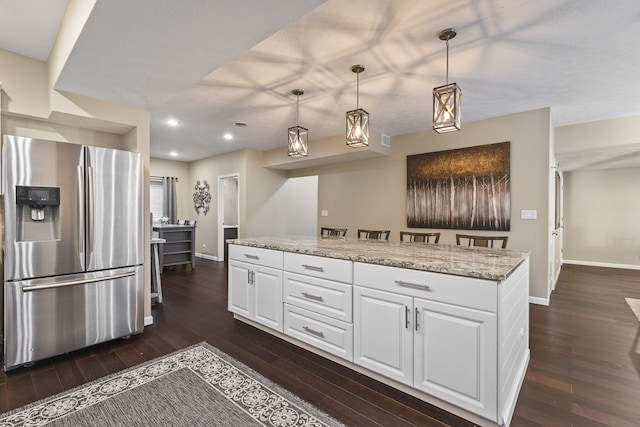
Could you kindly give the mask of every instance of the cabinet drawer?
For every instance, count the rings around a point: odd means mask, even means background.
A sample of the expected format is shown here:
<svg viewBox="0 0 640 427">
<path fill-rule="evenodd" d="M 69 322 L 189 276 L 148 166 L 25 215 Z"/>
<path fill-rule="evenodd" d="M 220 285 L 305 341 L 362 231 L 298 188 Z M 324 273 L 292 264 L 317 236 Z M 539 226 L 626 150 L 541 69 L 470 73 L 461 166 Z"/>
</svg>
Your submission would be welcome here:
<svg viewBox="0 0 640 427">
<path fill-rule="evenodd" d="M 352 283 L 352 262 L 348 260 L 322 257 L 310 255 L 292 253 L 286 252 L 284 255 L 284 269 L 287 271 L 341 282 L 348 283 Z"/>
<path fill-rule="evenodd" d="M 497 291 L 498 283 L 494 281 L 443 274 L 363 263 L 354 263 L 354 285 L 366 287 L 441 302 L 493 312 L 497 312 Z"/>
<path fill-rule="evenodd" d="M 238 245 L 229 245 L 229 258 L 254 264 L 280 269 L 282 269 L 283 263 L 283 252 L 274 250 Z"/>
<path fill-rule="evenodd" d="M 182 230 L 179 229 L 175 230 L 163 230 L 162 234 L 162 238 L 166 238 L 167 242 L 176 241 L 191 241 L 193 236 L 192 235 L 192 230 Z"/>
<path fill-rule="evenodd" d="M 292 306 L 289 304 L 284 304 L 284 333 L 292 337 L 337 356 L 349 361 L 353 361 L 353 325 L 297 307 Z"/>
<path fill-rule="evenodd" d="M 352 323 L 352 286 L 346 284 L 307 276 L 288 272 L 284 273 L 284 302 L 343 321 Z"/>
</svg>

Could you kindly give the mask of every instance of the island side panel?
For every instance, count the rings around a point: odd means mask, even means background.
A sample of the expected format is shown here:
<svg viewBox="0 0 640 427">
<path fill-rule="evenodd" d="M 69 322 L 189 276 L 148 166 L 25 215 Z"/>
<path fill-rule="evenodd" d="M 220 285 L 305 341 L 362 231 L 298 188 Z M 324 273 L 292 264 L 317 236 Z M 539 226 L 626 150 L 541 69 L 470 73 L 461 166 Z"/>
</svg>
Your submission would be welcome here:
<svg viewBox="0 0 640 427">
<path fill-rule="evenodd" d="M 507 279 L 500 283 L 498 287 L 499 322 L 498 327 L 498 353 L 499 366 L 498 375 L 500 396 L 498 409 L 504 425 L 509 425 L 514 412 L 517 399 L 527 369 L 530 356 L 529 341 L 529 306 L 528 302 L 529 288 L 529 258 L 526 258 Z"/>
</svg>

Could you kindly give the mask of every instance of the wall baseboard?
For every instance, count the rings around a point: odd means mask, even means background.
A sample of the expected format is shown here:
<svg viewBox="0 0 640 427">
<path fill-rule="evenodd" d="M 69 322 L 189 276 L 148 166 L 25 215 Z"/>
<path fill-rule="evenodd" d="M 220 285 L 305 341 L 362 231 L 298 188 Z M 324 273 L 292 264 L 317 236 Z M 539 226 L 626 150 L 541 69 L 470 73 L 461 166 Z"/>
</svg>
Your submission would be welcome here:
<svg viewBox="0 0 640 427">
<path fill-rule="evenodd" d="M 153 316 L 145 316 L 144 321 L 144 326 L 148 326 L 153 324 L 154 322 Z"/>
<path fill-rule="evenodd" d="M 195 256 L 201 258 L 214 261 L 218 261 L 218 257 L 216 256 L 199 253 L 196 253 Z"/>
<path fill-rule="evenodd" d="M 563 259 L 563 264 L 567 264 L 580 265 L 601 267 L 610 268 L 630 269 L 635 270 L 640 270 L 640 265 L 626 264 L 609 263 L 603 262 L 585 261 L 579 260 L 571 260 Z"/>
<path fill-rule="evenodd" d="M 548 298 L 543 298 L 529 296 L 529 302 L 533 304 L 541 305 L 545 306 L 549 306 L 550 299 Z"/>
</svg>

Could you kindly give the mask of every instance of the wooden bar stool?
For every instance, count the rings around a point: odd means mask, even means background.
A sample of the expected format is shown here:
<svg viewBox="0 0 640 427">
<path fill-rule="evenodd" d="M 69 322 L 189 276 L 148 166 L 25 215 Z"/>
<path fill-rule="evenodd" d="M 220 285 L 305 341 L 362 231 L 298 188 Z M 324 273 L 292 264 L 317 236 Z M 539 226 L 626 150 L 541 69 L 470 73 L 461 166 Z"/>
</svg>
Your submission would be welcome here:
<svg viewBox="0 0 640 427">
<path fill-rule="evenodd" d="M 151 269 L 152 269 L 151 282 L 151 299 L 157 298 L 157 303 L 162 303 L 162 296 L 161 275 L 159 259 L 159 245 L 165 243 L 167 239 L 157 238 L 152 238 L 151 241 L 152 254 L 151 259 L 152 264 Z"/>
<path fill-rule="evenodd" d="M 345 228 L 335 228 L 321 227 L 321 237 L 345 237 L 346 235 L 347 229 Z"/>
<path fill-rule="evenodd" d="M 496 248 L 506 248 L 508 239 L 508 236 L 486 236 L 476 235 L 456 234 L 456 245 L 463 245 L 463 241 L 466 240 L 467 242 L 467 246 L 485 247 Z"/>
<path fill-rule="evenodd" d="M 376 230 L 358 229 L 358 239 L 365 240 L 389 240 L 390 230 Z"/>
<path fill-rule="evenodd" d="M 412 232 L 400 231 L 400 241 L 402 242 L 406 241 L 409 242 L 416 242 L 431 243 L 432 239 L 435 245 L 439 242 L 440 234 L 442 233 L 434 232 L 429 232 L 425 233 L 419 232 Z"/>
</svg>

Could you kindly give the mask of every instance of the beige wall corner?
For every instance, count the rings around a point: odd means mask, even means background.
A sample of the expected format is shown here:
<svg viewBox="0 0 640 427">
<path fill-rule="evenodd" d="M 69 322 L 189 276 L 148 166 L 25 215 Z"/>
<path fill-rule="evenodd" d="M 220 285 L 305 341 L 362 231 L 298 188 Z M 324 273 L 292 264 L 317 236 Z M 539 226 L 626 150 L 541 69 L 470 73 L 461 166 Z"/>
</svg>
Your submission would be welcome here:
<svg viewBox="0 0 640 427">
<path fill-rule="evenodd" d="M 8 134 L 124 149 L 141 153 L 144 159 L 146 180 L 149 175 L 150 129 L 150 115 L 148 111 L 75 95 L 59 93 L 51 89 L 47 75 L 47 67 L 45 63 L 0 50 L 0 73 L 3 77 L 2 118 L 2 132 Z M 145 317 L 150 316 L 150 245 L 145 245 Z M 145 215 L 145 240 L 150 239 L 150 227 L 148 215 Z M 148 186 L 144 194 L 144 203 L 145 211 L 149 211 Z"/>
<path fill-rule="evenodd" d="M 193 207 L 192 195 L 194 191 L 194 186 L 195 182 L 192 183 L 190 177 L 190 164 L 186 162 L 154 158 L 150 158 L 150 176 L 163 177 L 165 176 L 178 178 L 177 193 L 177 217 L 180 219 L 197 219 Z M 210 185 L 214 184 L 207 180 Z"/>
<path fill-rule="evenodd" d="M 551 121 L 549 108 L 475 122 L 464 123 L 462 131 L 440 135 L 431 130 L 393 137 L 391 141 L 391 155 L 386 157 L 289 171 L 288 176 L 319 175 L 318 210 L 328 210 L 328 217 L 319 216 L 318 226 L 348 227 L 348 236 L 354 238 L 357 228 L 375 228 L 390 229 L 393 240 L 399 240 L 399 231 L 408 229 L 406 219 L 406 155 L 446 150 L 507 141 L 511 141 L 511 231 L 502 234 L 509 235 L 509 248 L 531 251 L 531 269 L 530 296 L 542 299 L 548 299 L 549 239 L 549 207 L 550 147 Z M 456 230 L 436 230 L 442 233 L 441 244 L 455 244 Z M 520 210 L 537 210 L 537 220 L 520 220 Z"/>
</svg>

